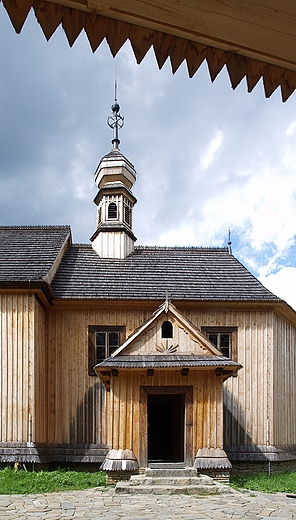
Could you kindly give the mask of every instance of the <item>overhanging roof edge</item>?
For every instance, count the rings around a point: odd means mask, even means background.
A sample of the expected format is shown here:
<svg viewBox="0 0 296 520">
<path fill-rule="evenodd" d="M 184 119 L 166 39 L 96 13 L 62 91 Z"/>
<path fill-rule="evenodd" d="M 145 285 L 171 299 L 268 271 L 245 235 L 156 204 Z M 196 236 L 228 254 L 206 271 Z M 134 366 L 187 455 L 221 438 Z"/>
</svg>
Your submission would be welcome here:
<svg viewBox="0 0 296 520">
<path fill-rule="evenodd" d="M 139 64 L 152 46 L 160 69 L 169 56 L 173 73 L 178 69 L 182 62 L 186 60 L 188 72 L 191 78 L 206 59 L 211 79 L 213 82 L 221 70 L 226 65 L 232 87 L 234 90 L 245 76 L 247 83 L 248 91 L 251 92 L 260 79 L 263 79 L 265 94 L 268 98 L 280 85 L 283 101 L 286 101 L 296 88 L 296 63 L 278 57 L 226 41 L 224 42 L 211 36 L 188 31 L 184 37 L 181 30 L 167 26 L 160 26 L 161 31 L 155 28 L 155 19 L 152 23 L 139 16 L 135 21 L 139 21 L 139 25 L 123 19 L 122 11 L 111 10 L 103 15 L 99 14 L 95 11 L 96 2 L 81 3 L 74 1 L 69 1 L 9 0 L 2 0 L 16 31 L 20 32 L 29 12 L 32 7 L 47 39 L 51 37 L 61 23 L 71 47 L 84 28 L 93 52 L 98 48 L 102 41 L 106 38 L 113 57 L 117 54 L 124 43 L 129 39 L 137 61 Z"/>
</svg>

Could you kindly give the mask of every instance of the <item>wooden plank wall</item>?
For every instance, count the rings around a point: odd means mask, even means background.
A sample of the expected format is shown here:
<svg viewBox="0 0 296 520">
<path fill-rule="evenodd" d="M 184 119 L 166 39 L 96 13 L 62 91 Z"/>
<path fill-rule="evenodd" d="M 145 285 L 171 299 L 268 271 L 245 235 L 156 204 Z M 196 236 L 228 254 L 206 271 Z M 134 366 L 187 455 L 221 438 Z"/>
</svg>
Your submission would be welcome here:
<svg viewBox="0 0 296 520">
<path fill-rule="evenodd" d="M 150 311 L 140 310 L 131 312 L 120 310 L 116 311 L 110 307 L 104 309 L 86 308 L 76 309 L 53 309 L 49 311 L 48 332 L 48 351 L 47 366 L 48 374 L 47 423 L 46 427 L 48 443 L 105 443 L 106 437 L 105 402 L 105 388 L 97 376 L 88 376 L 88 325 L 126 325 L 127 336 L 152 313 Z"/>
<path fill-rule="evenodd" d="M 0 384 L 0 436 L 1 442 L 27 442 L 29 438 L 28 432 L 29 416 L 34 414 L 34 312 L 35 298 L 34 294 L 1 292 L 0 297 L 0 368 L 1 373 Z"/>
<path fill-rule="evenodd" d="M 33 294 L 1 292 L 0 297 L 0 365 L 1 369 L 0 388 L 0 438 L 2 442 L 27 442 L 29 436 L 28 425 L 30 413 L 32 417 L 32 439 L 38 442 L 61 443 L 106 443 L 105 390 L 97 377 L 88 375 L 88 325 L 126 325 L 127 336 L 151 316 L 151 308 L 115 310 L 111 305 L 105 308 L 52 308 L 46 311 L 37 303 Z M 295 356 L 296 329 L 269 311 L 251 311 L 189 310 L 178 305 L 179 310 L 199 328 L 203 326 L 238 326 L 238 362 L 244 365 L 237 378 L 231 378 L 224 384 L 225 418 L 224 445 L 264 445 L 268 443 L 275 445 L 296 444 L 296 417 L 294 397 L 296 367 Z M 114 399 L 115 414 L 120 404 Z M 134 402 L 135 397 L 128 395 L 128 402 Z M 200 387 L 199 403 L 202 398 L 203 387 Z M 203 433 L 197 433 L 196 438 L 202 438 Z M 182 385 L 187 384 L 182 376 Z M 276 415 L 273 420 L 273 409 Z"/>
<path fill-rule="evenodd" d="M 108 394 L 108 422 L 107 443 L 115 449 L 131 449 L 139 460 L 140 454 L 140 442 L 146 432 L 140 430 L 140 410 L 140 386 L 171 386 L 175 387 L 186 386 L 193 386 L 193 443 L 192 456 L 194 457 L 199 447 L 212 448 L 223 448 L 223 413 L 221 389 L 221 378 L 216 376 L 214 371 L 204 370 L 189 372 L 188 376 L 182 376 L 180 369 L 166 371 L 156 369 L 153 376 L 148 376 L 146 371 L 133 371 L 131 376 L 130 371 L 120 371 L 118 376 L 112 378 L 111 390 Z M 109 413 L 112 408 L 114 413 Z"/>
<path fill-rule="evenodd" d="M 275 345 L 274 354 L 274 383 L 273 390 L 274 412 L 275 416 L 274 423 L 274 435 L 271 444 L 280 445 L 296 445 L 296 396 L 295 392 L 296 388 L 296 329 L 283 319 L 274 315 L 274 341 Z"/>
<path fill-rule="evenodd" d="M 47 436 L 46 427 L 47 406 L 48 382 L 47 350 L 46 333 L 46 320 L 47 318 L 46 311 L 36 299 L 35 301 L 34 324 L 34 333 L 35 337 L 34 342 L 34 370 L 35 392 L 34 398 L 35 402 L 34 408 L 35 412 L 31 419 L 32 437 L 32 441 L 41 443 L 46 441 Z"/>
<path fill-rule="evenodd" d="M 88 325 L 126 325 L 127 336 L 152 315 L 150 310 L 144 308 L 120 310 L 112 309 L 111 305 L 103 309 L 59 309 L 50 311 L 48 330 L 49 334 L 48 353 L 48 420 L 47 427 L 48 437 L 47 442 L 106 442 L 106 436 L 104 414 L 104 389 L 97 378 L 87 375 L 87 333 Z M 238 360 L 243 366 L 237 378 L 230 378 L 224 385 L 225 418 L 224 423 L 224 446 L 237 445 L 263 445 L 275 443 L 283 444 L 283 439 L 287 437 L 282 433 L 280 426 L 276 438 L 272 438 L 273 420 L 274 394 L 272 390 L 273 378 L 273 311 L 254 311 L 190 310 L 178 306 L 179 310 L 198 328 L 205 326 L 237 327 Z M 295 433 L 291 434 L 289 438 L 296 444 Z M 115 400 L 113 404 L 117 414 L 119 404 Z"/>
<path fill-rule="evenodd" d="M 238 362 L 244 366 L 238 373 L 238 377 L 228 379 L 224 384 L 224 446 L 239 445 L 267 445 L 268 429 L 272 429 L 273 394 L 271 390 L 272 380 L 272 365 L 273 339 L 272 335 L 273 313 L 269 311 L 221 311 L 189 312 L 184 309 L 184 313 L 199 329 L 203 326 L 237 327 Z"/>
</svg>

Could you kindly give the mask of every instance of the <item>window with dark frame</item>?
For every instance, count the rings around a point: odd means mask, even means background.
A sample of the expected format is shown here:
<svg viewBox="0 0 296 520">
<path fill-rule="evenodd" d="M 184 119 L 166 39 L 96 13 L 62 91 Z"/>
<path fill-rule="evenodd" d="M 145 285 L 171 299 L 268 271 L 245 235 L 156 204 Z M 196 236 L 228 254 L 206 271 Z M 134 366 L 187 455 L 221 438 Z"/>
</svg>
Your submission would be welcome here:
<svg viewBox="0 0 296 520">
<path fill-rule="evenodd" d="M 88 331 L 89 354 L 88 358 L 89 362 L 88 365 L 89 371 L 89 375 L 96 375 L 93 368 L 94 366 L 110 356 L 125 340 L 125 326 L 111 327 L 113 326 L 89 326 Z"/>
<path fill-rule="evenodd" d="M 202 327 L 202 331 L 207 337 L 215 346 L 219 350 L 220 350 L 222 355 L 235 361 L 237 361 L 237 344 L 236 337 L 237 327 Z"/>
</svg>

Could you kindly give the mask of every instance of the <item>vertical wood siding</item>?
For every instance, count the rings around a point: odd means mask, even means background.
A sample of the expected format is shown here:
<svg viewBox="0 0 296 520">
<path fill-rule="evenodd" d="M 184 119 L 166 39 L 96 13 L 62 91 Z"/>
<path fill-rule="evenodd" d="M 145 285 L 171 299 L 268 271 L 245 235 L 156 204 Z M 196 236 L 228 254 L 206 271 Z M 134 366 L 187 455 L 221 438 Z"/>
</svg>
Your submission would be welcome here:
<svg viewBox="0 0 296 520">
<path fill-rule="evenodd" d="M 274 410 L 274 435 L 272 440 L 275 445 L 296 445 L 296 344 L 296 329 L 287 322 L 277 316 L 274 316 L 274 341 L 275 345 L 274 354 L 274 381 L 273 388 Z"/>
<path fill-rule="evenodd" d="M 47 354 L 46 333 L 46 310 L 35 299 L 34 324 L 34 377 L 35 385 L 34 398 L 35 406 L 34 404 L 35 413 L 31 416 L 32 426 L 32 441 L 39 443 L 46 442 L 47 435 L 46 428 L 48 386 Z"/>
<path fill-rule="evenodd" d="M 224 445 L 258 445 L 291 443 L 296 444 L 295 422 L 292 410 L 292 388 L 296 386 L 295 375 L 295 362 L 293 355 L 295 344 L 295 329 L 284 323 L 281 318 L 275 318 L 277 332 L 273 333 L 274 315 L 268 311 L 189 311 L 180 307 L 180 311 L 199 328 L 206 326 L 237 327 L 238 362 L 243 365 L 237 376 L 224 382 Z M 134 434 L 138 411 L 134 404 L 139 401 L 137 384 L 125 392 L 132 391 L 132 396 L 127 395 L 127 404 L 119 405 L 118 394 L 110 396 L 110 401 L 106 405 L 104 388 L 97 378 L 88 376 L 87 367 L 87 356 L 88 346 L 87 333 L 88 325 L 126 325 L 127 337 L 151 315 L 151 310 L 114 310 L 111 306 L 104 309 L 57 310 L 50 311 L 49 321 L 48 366 L 48 385 L 49 389 L 48 404 L 48 442 L 91 442 L 104 443 L 111 435 L 112 443 L 119 444 L 119 439 L 112 438 L 110 420 L 112 406 L 114 417 L 124 413 L 129 419 L 129 445 Z M 284 433 L 282 418 L 287 416 L 287 405 L 282 406 L 283 397 L 274 405 L 275 392 L 279 397 L 284 391 L 289 400 L 290 415 L 288 424 L 289 434 Z M 207 399 L 202 406 L 204 387 L 200 386 L 198 392 L 198 406 L 206 408 L 200 413 L 207 414 Z M 207 436 L 212 440 L 212 431 L 205 431 L 206 425 L 196 435 L 204 443 Z M 273 436 L 273 411 L 282 410 Z M 280 363 L 282 376 L 277 378 L 277 387 L 273 392 L 273 378 Z M 273 361 L 274 343 L 278 354 L 278 361 Z M 106 415 L 110 431 L 106 432 Z M 289 374 L 288 378 L 282 374 L 287 369 Z M 131 422 L 131 411 L 136 419 Z M 293 346 L 288 347 L 289 341 L 294 341 Z M 142 385 L 146 384 L 142 375 Z"/>
<path fill-rule="evenodd" d="M 116 311 L 109 306 L 104 309 L 89 309 L 85 308 L 74 310 L 69 308 L 60 310 L 51 309 L 49 313 L 48 328 L 48 391 L 47 406 L 48 410 L 47 421 L 47 443 L 106 443 L 106 416 L 110 414 L 110 408 L 107 412 L 105 398 L 105 388 L 97 376 L 88 376 L 88 325 L 103 325 L 112 326 L 125 325 L 127 336 L 152 313 L 144 310 L 132 312 L 122 310 Z M 119 404 L 115 399 L 113 404 L 117 412 Z"/>
<path fill-rule="evenodd" d="M 106 404 L 105 389 L 97 377 L 88 375 L 88 325 L 126 326 L 127 337 L 151 315 L 151 308 L 115 310 L 111 303 L 104 308 L 52 308 L 44 310 L 35 299 L 34 294 L 1 292 L 0 297 L 0 366 L 1 370 L 0 387 L 0 438 L 2 442 L 18 441 L 27 443 L 29 413 L 32 417 L 32 440 L 38 442 L 61 443 L 106 443 L 108 439 L 117 445 L 124 443 L 128 448 L 137 442 L 139 418 L 139 386 L 150 384 L 145 374 L 139 373 L 132 387 L 126 386 L 110 394 L 110 398 Z M 182 309 L 179 305 L 179 310 L 199 328 L 206 326 L 237 327 L 238 362 L 243 365 L 237 376 L 224 383 L 224 445 L 273 445 L 296 444 L 296 408 L 295 403 L 296 371 L 295 351 L 296 335 L 295 328 L 270 311 L 206 311 Z M 213 415 L 222 422 L 222 411 L 213 409 L 217 389 L 206 378 L 206 371 L 201 379 L 197 378 L 194 400 L 196 407 L 195 416 L 194 449 L 208 442 L 211 446 L 223 444 L 218 434 L 211 429 L 208 421 L 202 422 L 199 417 L 209 417 Z M 191 370 L 188 379 L 177 374 L 173 375 L 164 374 L 154 376 L 155 385 L 190 384 Z M 115 417 L 125 417 L 126 425 L 125 434 L 110 423 L 111 414 Z M 126 399 L 119 404 L 119 395 L 123 395 Z"/>
<path fill-rule="evenodd" d="M 223 416 L 221 378 L 216 376 L 214 371 L 202 370 L 190 371 L 187 377 L 181 376 L 181 369 L 167 371 L 155 370 L 154 376 L 147 376 L 147 371 L 119 371 L 119 375 L 112 378 L 111 388 L 108 394 L 109 407 L 114 409 L 114 414 L 108 414 L 107 421 L 108 428 L 107 437 L 107 443 L 114 449 L 132 449 L 138 460 L 140 459 L 142 437 L 148 434 L 144 428 L 141 432 L 141 426 L 144 417 L 140 417 L 140 387 L 180 387 L 187 386 L 193 388 L 193 404 L 192 459 L 200 447 L 213 448 L 223 448 Z"/>
<path fill-rule="evenodd" d="M 203 326 L 237 327 L 237 350 L 238 356 L 237 360 L 243 367 L 238 373 L 237 377 L 230 378 L 224 384 L 224 446 L 239 445 L 267 445 L 268 428 L 272 429 L 273 413 L 272 415 L 273 405 L 272 380 L 273 374 L 273 336 L 272 332 L 273 318 L 273 313 L 268 311 L 223 311 L 189 312 L 184 309 L 184 313 L 199 329 Z"/>
<path fill-rule="evenodd" d="M 28 442 L 28 430 L 29 414 L 34 415 L 34 311 L 35 299 L 34 294 L 22 294 L 0 293 L 0 367 L 1 371 L 0 386 L 0 410 L 1 414 L 0 429 L 0 436 L 1 442 Z"/>
</svg>

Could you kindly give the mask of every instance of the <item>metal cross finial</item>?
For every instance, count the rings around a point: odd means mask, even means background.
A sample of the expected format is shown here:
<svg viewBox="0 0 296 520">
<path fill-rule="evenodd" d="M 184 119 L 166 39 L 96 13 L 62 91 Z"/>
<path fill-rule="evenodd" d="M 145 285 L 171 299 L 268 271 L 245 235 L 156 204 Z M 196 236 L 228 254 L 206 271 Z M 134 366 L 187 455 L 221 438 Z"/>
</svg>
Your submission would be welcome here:
<svg viewBox="0 0 296 520">
<path fill-rule="evenodd" d="M 229 254 L 232 254 L 232 250 L 231 245 L 232 245 L 231 238 L 231 232 L 229 229 L 228 236 L 228 250 Z"/>
<path fill-rule="evenodd" d="M 118 136 L 119 132 L 119 129 L 123 127 L 124 123 L 124 119 L 125 118 L 120 115 L 120 107 L 117 101 L 117 82 L 115 79 L 115 94 L 114 103 L 111 107 L 112 112 L 113 112 L 112 116 L 108 116 L 107 122 L 108 126 L 113 129 L 113 138 L 111 142 L 112 142 L 113 146 L 113 150 L 118 150 L 119 148 L 120 141 Z"/>
<path fill-rule="evenodd" d="M 168 290 L 166 290 L 166 294 L 165 307 L 165 312 L 167 315 L 169 308 L 169 301 Z"/>
</svg>

